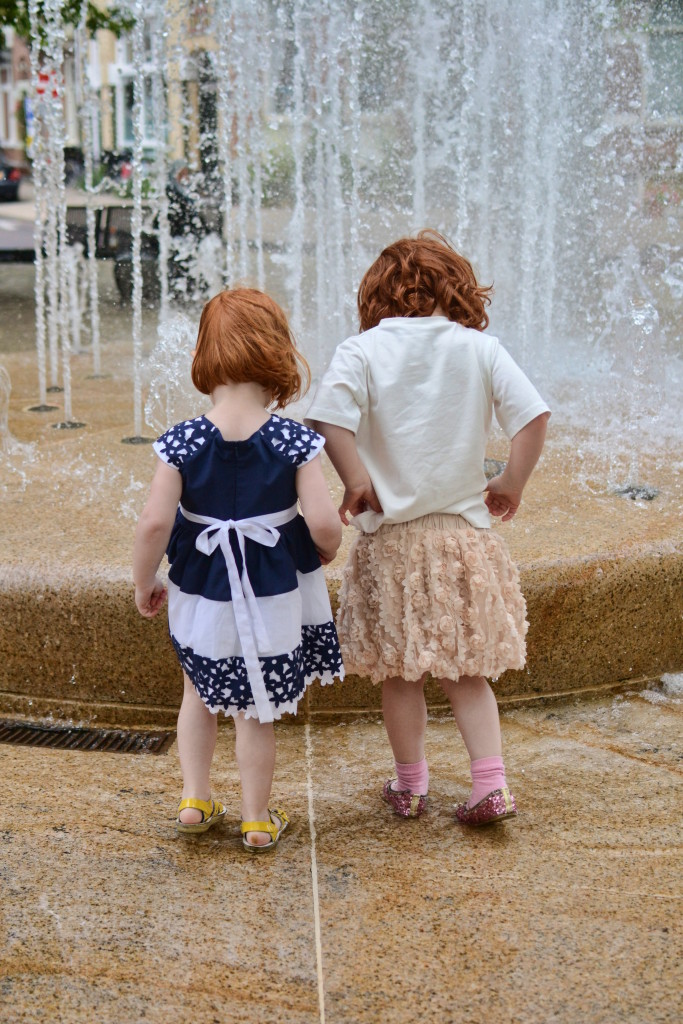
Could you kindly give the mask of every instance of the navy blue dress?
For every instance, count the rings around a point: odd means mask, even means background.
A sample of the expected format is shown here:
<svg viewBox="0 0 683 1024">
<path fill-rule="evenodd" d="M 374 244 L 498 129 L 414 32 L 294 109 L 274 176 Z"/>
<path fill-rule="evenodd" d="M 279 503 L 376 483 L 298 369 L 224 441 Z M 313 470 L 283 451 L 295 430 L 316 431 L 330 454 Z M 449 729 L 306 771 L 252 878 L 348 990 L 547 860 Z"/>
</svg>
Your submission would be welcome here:
<svg viewBox="0 0 683 1024">
<path fill-rule="evenodd" d="M 169 563 L 169 630 L 179 661 L 207 707 L 213 711 L 270 721 L 295 710 L 308 685 L 317 677 L 324 684 L 343 677 L 343 666 L 323 570 L 307 526 L 297 509 L 296 470 L 319 454 L 325 441 L 319 434 L 294 421 L 274 415 L 246 441 L 225 441 L 216 425 L 203 416 L 173 426 L 153 444 L 158 456 L 181 473 L 183 493 L 167 551 Z"/>
</svg>

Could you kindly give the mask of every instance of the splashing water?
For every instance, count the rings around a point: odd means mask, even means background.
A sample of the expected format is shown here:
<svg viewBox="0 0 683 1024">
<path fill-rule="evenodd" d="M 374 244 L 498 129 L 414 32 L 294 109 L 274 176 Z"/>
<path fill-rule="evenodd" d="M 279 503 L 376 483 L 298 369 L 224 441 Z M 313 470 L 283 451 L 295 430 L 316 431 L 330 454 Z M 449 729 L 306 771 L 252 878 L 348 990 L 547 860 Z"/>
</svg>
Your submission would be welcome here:
<svg viewBox="0 0 683 1024">
<path fill-rule="evenodd" d="M 610 475 L 637 479 L 639 448 L 677 436 L 680 359 L 677 323 L 681 312 L 680 210 L 666 176 L 675 173 L 667 154 L 680 146 L 680 115 L 669 109 L 671 69 L 659 69 L 656 40 L 683 27 L 677 5 L 642 4 L 630 14 L 617 0 L 525 0 L 375 3 L 368 0 L 315 1 L 217 0 L 207 7 L 207 43 L 189 45 L 189 7 L 159 0 L 135 1 L 133 104 L 133 402 L 136 434 L 142 430 L 144 348 L 151 340 L 142 334 L 141 216 L 143 204 L 158 236 L 159 330 L 166 330 L 175 302 L 202 302 L 222 287 L 245 282 L 271 291 L 285 306 L 316 377 L 341 339 L 356 330 L 355 294 L 363 269 L 389 240 L 428 225 L 440 229 L 471 258 L 481 279 L 496 286 L 490 327 L 534 379 L 557 413 L 554 421 L 583 424 L 595 443 L 621 450 Z M 67 389 L 70 349 L 78 346 L 76 317 L 70 317 L 61 245 L 62 185 L 52 159 L 64 135 L 56 104 L 38 104 L 42 138 L 34 165 L 51 201 L 38 203 L 37 235 L 44 243 L 36 267 L 39 364 L 48 348 L 50 382 L 61 372 Z M 177 153 L 171 146 L 179 82 L 196 84 L 199 124 L 180 114 L 187 139 L 199 128 L 198 147 L 186 156 L 222 224 L 204 237 L 171 235 L 166 181 Z M 48 0 L 46 59 L 58 68 L 66 39 L 57 1 Z M 99 98 L 83 87 L 83 123 L 90 123 Z M 97 317 L 91 265 L 87 282 L 94 336 Z M 171 288 L 168 273 L 182 264 L 184 272 Z M 87 46 L 79 45 L 75 60 L 87 63 Z M 86 66 L 78 67 L 77 80 L 90 82 Z"/>
<path fill-rule="evenodd" d="M 177 313 L 159 326 L 157 341 L 147 361 L 148 396 L 145 405 L 145 421 L 157 434 L 161 434 L 170 424 L 179 422 L 196 414 L 198 395 L 191 386 L 190 377 L 191 356 L 196 340 L 196 325 L 185 314 Z"/>
<path fill-rule="evenodd" d="M 25 490 L 28 480 L 26 466 L 35 460 L 35 445 L 18 441 L 11 433 L 9 429 L 9 408 L 11 389 L 11 380 L 9 374 L 4 366 L 0 365 L 0 463 L 3 468 L 3 480 L 0 493 L 5 493 L 11 489 Z"/>
</svg>

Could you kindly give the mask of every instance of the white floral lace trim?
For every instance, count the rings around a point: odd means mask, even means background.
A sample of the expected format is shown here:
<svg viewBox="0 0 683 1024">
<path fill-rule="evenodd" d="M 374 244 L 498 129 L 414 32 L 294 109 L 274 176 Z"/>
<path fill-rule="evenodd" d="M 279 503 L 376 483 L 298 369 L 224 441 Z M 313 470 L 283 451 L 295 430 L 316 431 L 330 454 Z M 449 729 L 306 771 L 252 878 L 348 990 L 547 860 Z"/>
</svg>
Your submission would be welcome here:
<svg viewBox="0 0 683 1024">
<path fill-rule="evenodd" d="M 344 668 L 337 675 L 328 672 L 321 675 L 309 675 L 304 678 L 304 688 L 298 698 L 284 703 L 276 707 L 272 706 L 274 721 L 280 720 L 284 714 L 297 714 L 298 706 L 301 700 L 305 695 L 310 685 L 317 680 L 324 686 L 342 681 L 344 677 Z M 205 702 L 205 706 L 214 715 L 222 713 L 227 717 L 235 717 L 239 714 L 243 714 L 246 719 L 258 717 L 255 705 L 252 704 L 242 711 L 236 708 L 210 707 Z"/>
<path fill-rule="evenodd" d="M 300 467 L 313 459 L 324 446 L 324 438 L 315 431 L 296 421 L 280 417 L 273 414 L 270 421 L 264 425 L 261 432 L 275 450 Z"/>
</svg>

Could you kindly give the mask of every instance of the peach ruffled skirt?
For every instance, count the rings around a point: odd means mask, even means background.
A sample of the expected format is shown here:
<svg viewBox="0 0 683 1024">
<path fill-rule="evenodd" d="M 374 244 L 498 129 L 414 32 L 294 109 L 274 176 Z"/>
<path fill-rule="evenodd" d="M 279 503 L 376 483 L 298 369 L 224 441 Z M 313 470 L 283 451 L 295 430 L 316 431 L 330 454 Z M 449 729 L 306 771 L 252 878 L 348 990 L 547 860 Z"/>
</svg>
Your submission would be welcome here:
<svg viewBox="0 0 683 1024">
<path fill-rule="evenodd" d="M 458 679 L 462 675 L 495 678 L 507 669 L 520 669 L 525 665 L 526 605 L 520 589 L 518 571 L 503 540 L 491 530 L 473 528 L 460 515 L 432 514 L 404 523 L 382 525 L 375 533 L 359 535 L 353 542 L 342 577 L 338 630 L 346 670 L 378 682 L 393 676 L 415 681 L 427 673 L 436 678 Z"/>
</svg>

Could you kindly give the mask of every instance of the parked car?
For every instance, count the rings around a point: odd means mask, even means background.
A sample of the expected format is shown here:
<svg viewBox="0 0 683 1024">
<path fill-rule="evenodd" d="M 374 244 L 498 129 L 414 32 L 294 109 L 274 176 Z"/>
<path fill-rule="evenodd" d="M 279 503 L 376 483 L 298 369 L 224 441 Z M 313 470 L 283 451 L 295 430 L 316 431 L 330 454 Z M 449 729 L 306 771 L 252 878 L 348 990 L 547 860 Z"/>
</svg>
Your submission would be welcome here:
<svg viewBox="0 0 683 1024">
<path fill-rule="evenodd" d="M 18 197 L 19 187 L 22 175 L 21 169 L 8 161 L 4 155 L 0 151 L 0 201 L 17 201 Z"/>
</svg>

